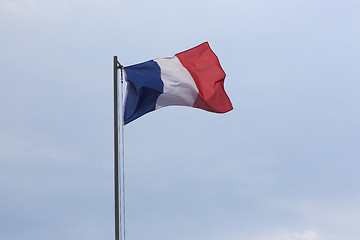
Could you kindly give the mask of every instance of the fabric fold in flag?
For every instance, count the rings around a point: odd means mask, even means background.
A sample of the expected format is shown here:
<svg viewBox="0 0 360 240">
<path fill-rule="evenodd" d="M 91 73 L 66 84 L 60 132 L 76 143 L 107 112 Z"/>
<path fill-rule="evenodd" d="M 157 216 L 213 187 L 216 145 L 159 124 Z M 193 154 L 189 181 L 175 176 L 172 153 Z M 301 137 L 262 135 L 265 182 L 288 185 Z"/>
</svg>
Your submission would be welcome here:
<svg viewBox="0 0 360 240">
<path fill-rule="evenodd" d="M 207 42 L 205 42 L 193 48 L 177 54 L 173 57 L 169 58 L 161 58 L 130 66 L 124 67 L 125 75 L 125 79 L 127 82 L 127 90 L 125 102 L 124 119 L 124 123 L 126 124 L 147 113 L 162 107 L 173 105 L 189 106 L 216 113 L 224 113 L 233 109 L 232 105 L 224 89 L 224 80 L 226 75 L 222 68 L 218 59 Z"/>
</svg>

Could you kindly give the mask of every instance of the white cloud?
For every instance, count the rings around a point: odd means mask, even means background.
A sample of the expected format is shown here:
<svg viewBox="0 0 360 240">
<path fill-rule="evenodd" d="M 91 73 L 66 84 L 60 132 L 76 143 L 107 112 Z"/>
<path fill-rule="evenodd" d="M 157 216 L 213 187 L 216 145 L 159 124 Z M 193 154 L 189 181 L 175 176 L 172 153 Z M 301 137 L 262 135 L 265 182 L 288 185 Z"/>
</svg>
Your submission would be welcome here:
<svg viewBox="0 0 360 240">
<path fill-rule="evenodd" d="M 304 230 L 306 231 L 298 232 L 283 232 L 277 233 L 272 236 L 268 237 L 262 237 L 255 239 L 258 240 L 320 240 L 319 234 L 316 232 L 312 230 Z"/>
<path fill-rule="evenodd" d="M 218 235 L 217 237 L 213 238 L 213 240 L 268 240 L 319 240 L 323 239 L 317 231 L 310 229 L 306 229 L 304 230 L 297 231 L 293 230 L 281 230 L 277 231 L 273 230 L 271 231 L 265 231 L 261 233 L 255 234 L 238 234 L 223 236 Z"/>
<path fill-rule="evenodd" d="M 28 10 L 32 11 L 35 5 L 37 0 L 1 0 L 0 3 L 0 10 L 4 10 L 15 14 L 21 14 Z"/>
<path fill-rule="evenodd" d="M 0 11 L 12 14 L 29 16 L 34 15 L 39 15 L 45 18 L 49 19 L 54 17 L 54 15 L 60 18 L 64 17 L 62 14 L 71 12 L 75 10 L 80 10 L 84 9 L 91 8 L 97 9 L 98 7 L 105 6 L 104 1 L 98 0 L 87 0 L 89 1 L 81 0 L 76 1 L 68 0 L 57 1 L 35 0 L 0 0 Z M 105 2 L 110 5 L 114 0 L 110 0 Z"/>
</svg>

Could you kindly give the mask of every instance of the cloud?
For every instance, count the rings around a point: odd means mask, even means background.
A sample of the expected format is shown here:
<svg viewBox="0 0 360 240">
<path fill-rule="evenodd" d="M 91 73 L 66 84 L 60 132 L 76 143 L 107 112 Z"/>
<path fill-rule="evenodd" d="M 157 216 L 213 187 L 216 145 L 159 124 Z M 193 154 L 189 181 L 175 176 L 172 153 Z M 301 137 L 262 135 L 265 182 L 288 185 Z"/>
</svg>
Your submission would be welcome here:
<svg viewBox="0 0 360 240">
<path fill-rule="evenodd" d="M 216 240 L 269 240 L 319 240 L 323 239 L 318 232 L 314 230 L 309 228 L 310 229 L 298 230 L 281 230 L 275 231 L 277 230 L 266 231 L 256 234 L 250 234 L 252 233 L 244 234 L 238 233 L 238 234 L 223 236 L 219 235 L 211 239 Z"/>
<path fill-rule="evenodd" d="M 58 18 L 64 20 L 65 13 L 68 18 L 68 15 L 75 11 L 91 9 L 96 9 L 97 11 L 99 7 L 103 7 L 114 2 L 114 0 L 107 0 L 105 5 L 104 1 L 96 0 L 89 0 L 87 1 L 83 0 L 73 1 L 69 0 L 57 1 L 31 0 L 0 0 L 0 12 L 4 12 L 10 14 L 20 16 L 40 16 L 48 20 L 54 18 Z"/>
<path fill-rule="evenodd" d="M 4 10 L 7 12 L 9 12 L 15 14 L 22 14 L 26 11 L 32 11 L 34 8 L 37 2 L 37 0 L 1 0 L 0 3 L 0 10 Z"/>
<path fill-rule="evenodd" d="M 316 231 L 310 230 L 304 230 L 306 231 L 298 232 L 287 232 L 287 231 L 274 234 L 273 236 L 267 237 L 262 237 L 255 240 L 318 240 L 320 239 L 319 235 Z"/>
</svg>

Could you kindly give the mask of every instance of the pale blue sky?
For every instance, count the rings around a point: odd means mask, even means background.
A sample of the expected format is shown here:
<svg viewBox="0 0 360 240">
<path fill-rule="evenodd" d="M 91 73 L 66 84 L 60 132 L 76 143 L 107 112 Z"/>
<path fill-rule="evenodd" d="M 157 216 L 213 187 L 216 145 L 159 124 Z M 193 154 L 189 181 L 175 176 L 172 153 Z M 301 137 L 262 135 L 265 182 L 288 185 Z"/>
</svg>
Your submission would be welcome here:
<svg viewBox="0 0 360 240">
<path fill-rule="evenodd" d="M 208 40 L 226 72 L 225 88 L 235 109 L 224 116 L 186 107 L 167 107 L 145 115 L 125 127 L 126 149 L 127 239 L 168 240 L 358 240 L 360 236 L 360 174 L 360 93 L 360 2 L 347 0 L 309 1 L 262 0 L 186 1 L 63 0 L 59 1 L 31 0 L 0 0 L 0 239 L 9 240 L 27 239 L 36 240 L 114 239 L 113 206 L 113 132 L 112 59 L 115 54 L 124 66 L 160 57 L 167 57 Z"/>
</svg>

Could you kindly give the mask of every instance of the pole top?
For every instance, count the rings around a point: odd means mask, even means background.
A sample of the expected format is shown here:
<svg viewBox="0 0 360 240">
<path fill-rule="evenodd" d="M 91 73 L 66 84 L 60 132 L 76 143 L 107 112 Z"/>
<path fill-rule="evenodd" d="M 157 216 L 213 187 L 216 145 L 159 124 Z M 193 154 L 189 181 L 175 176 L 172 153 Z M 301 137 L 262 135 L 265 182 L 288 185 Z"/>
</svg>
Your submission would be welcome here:
<svg viewBox="0 0 360 240">
<path fill-rule="evenodd" d="M 114 63 L 116 63 L 116 67 L 119 69 L 122 69 L 123 67 L 124 66 L 120 64 L 118 60 L 118 57 L 116 56 L 114 56 Z"/>
</svg>

